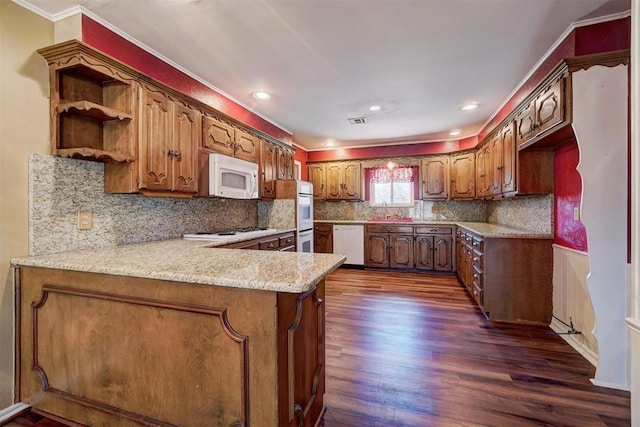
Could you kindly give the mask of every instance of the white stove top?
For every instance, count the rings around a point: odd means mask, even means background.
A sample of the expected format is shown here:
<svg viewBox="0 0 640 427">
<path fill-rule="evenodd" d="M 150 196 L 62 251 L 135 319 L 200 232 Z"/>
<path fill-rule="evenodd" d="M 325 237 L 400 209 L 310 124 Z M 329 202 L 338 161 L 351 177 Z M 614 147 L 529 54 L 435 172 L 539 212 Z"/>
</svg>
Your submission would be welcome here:
<svg viewBox="0 0 640 427">
<path fill-rule="evenodd" d="M 271 234 L 277 231 L 277 229 L 253 227 L 248 228 L 216 231 L 208 232 L 188 233 L 183 235 L 183 238 L 187 240 L 197 240 L 212 241 L 220 243 L 236 241 L 247 240 Z"/>
</svg>

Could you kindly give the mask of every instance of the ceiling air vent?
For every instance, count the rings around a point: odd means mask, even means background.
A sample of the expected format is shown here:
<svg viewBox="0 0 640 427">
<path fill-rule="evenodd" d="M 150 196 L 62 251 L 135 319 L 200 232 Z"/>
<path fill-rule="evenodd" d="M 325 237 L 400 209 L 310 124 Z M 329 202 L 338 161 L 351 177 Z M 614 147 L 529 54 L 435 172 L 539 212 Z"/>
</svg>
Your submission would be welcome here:
<svg viewBox="0 0 640 427">
<path fill-rule="evenodd" d="M 348 122 L 353 125 L 362 124 L 366 124 L 367 122 L 367 118 L 365 117 L 357 117 L 355 118 L 348 118 Z"/>
</svg>

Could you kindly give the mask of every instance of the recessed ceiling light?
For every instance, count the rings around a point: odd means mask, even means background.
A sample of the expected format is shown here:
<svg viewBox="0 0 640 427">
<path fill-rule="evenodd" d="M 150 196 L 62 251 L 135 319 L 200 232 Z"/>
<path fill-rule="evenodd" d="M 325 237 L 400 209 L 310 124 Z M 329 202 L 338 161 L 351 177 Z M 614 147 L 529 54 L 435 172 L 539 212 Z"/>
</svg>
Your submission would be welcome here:
<svg viewBox="0 0 640 427">
<path fill-rule="evenodd" d="M 451 136 L 456 136 L 461 134 L 461 131 L 459 130 L 453 130 L 448 134 Z"/>
<path fill-rule="evenodd" d="M 327 141 L 324 145 L 328 147 L 332 147 L 335 146 L 335 142 L 331 140 L 329 141 Z"/>
<path fill-rule="evenodd" d="M 369 107 L 369 110 L 373 112 L 381 110 L 381 106 L 377 105 L 373 105 Z"/>
<path fill-rule="evenodd" d="M 470 111 L 479 108 L 479 104 L 475 103 L 471 103 L 463 105 L 460 109 L 463 111 Z"/>
<path fill-rule="evenodd" d="M 254 98 L 262 100 L 267 100 L 271 98 L 271 95 L 268 93 L 264 91 L 257 91 L 252 94 L 252 95 Z"/>
</svg>

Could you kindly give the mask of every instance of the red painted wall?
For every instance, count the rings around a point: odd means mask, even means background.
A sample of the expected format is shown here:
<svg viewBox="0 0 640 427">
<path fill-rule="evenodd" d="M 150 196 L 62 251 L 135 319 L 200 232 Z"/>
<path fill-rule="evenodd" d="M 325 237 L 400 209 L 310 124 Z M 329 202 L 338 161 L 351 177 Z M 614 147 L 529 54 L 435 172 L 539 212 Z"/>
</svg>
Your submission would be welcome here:
<svg viewBox="0 0 640 427">
<path fill-rule="evenodd" d="M 290 139 L 290 134 L 208 87 L 123 38 L 85 15 L 82 15 L 82 36 L 84 42 L 141 72 L 183 93 L 216 109 L 229 116 L 278 139 Z"/>
<path fill-rule="evenodd" d="M 555 217 L 555 243 L 562 246 L 584 252 L 588 252 L 586 230 L 580 220 L 574 220 L 574 208 L 580 208 L 582 191 L 582 180 L 576 168 L 579 162 L 579 150 L 576 140 L 556 148 L 554 155 Z"/>
<path fill-rule="evenodd" d="M 307 181 L 306 180 L 308 179 L 307 162 L 307 152 L 303 149 L 299 147 L 295 147 L 296 151 L 294 156 L 294 160 L 299 161 L 301 164 L 301 180 Z"/>
</svg>

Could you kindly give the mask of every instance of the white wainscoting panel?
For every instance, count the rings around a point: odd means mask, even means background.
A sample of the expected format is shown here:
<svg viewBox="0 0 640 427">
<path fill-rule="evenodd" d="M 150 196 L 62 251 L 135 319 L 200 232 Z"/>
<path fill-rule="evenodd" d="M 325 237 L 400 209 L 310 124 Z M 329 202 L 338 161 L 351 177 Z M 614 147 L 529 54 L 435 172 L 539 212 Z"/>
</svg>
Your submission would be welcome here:
<svg viewBox="0 0 640 427">
<path fill-rule="evenodd" d="M 587 278 L 589 274 L 589 257 L 586 253 L 554 244 L 553 249 L 553 317 L 550 328 L 557 333 L 592 364 L 597 367 L 598 353 L 598 344 L 593 332 L 595 325 L 595 316 L 587 284 Z M 575 329 L 582 334 L 565 334 L 570 328 L 563 324 L 572 322 Z"/>
</svg>

